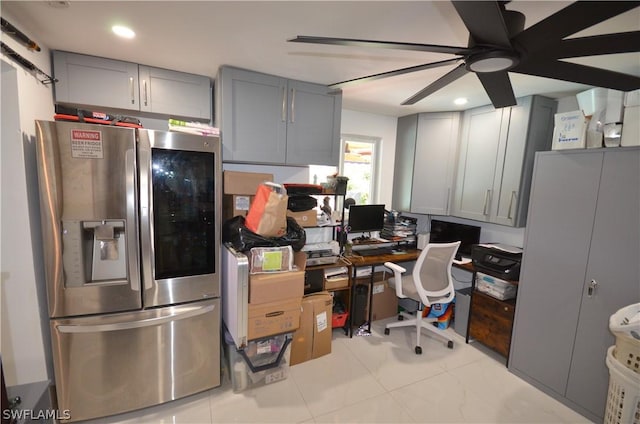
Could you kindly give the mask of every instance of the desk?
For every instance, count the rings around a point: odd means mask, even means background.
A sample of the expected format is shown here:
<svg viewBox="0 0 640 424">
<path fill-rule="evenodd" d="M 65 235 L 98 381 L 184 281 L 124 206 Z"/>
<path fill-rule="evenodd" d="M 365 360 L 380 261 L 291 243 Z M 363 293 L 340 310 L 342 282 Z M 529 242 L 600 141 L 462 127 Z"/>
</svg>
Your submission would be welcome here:
<svg viewBox="0 0 640 424">
<path fill-rule="evenodd" d="M 351 262 L 352 266 L 351 298 L 349 322 L 349 333 L 351 338 L 353 335 L 353 314 L 355 307 L 355 293 L 353 293 L 357 279 L 357 268 L 362 267 L 371 267 L 371 275 L 368 286 L 368 301 L 369 305 L 368 312 L 368 331 L 371 332 L 371 326 L 373 307 L 374 267 L 382 265 L 386 262 L 392 262 L 397 263 L 415 261 L 421 253 L 421 250 L 415 249 L 408 249 L 402 253 L 394 253 L 366 256 L 360 256 L 356 255 L 348 256 L 347 259 Z"/>
</svg>

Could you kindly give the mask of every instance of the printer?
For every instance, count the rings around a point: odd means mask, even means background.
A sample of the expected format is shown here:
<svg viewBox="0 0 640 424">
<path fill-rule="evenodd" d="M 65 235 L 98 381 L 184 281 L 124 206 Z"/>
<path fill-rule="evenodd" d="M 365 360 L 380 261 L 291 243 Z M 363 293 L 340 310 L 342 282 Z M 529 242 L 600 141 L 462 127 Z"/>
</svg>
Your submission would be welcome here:
<svg viewBox="0 0 640 424">
<path fill-rule="evenodd" d="M 517 281 L 520 273 L 522 254 L 522 249 L 517 247 L 497 243 L 495 244 L 478 244 L 472 246 L 472 261 L 475 269 L 490 275 L 504 280 Z"/>
</svg>

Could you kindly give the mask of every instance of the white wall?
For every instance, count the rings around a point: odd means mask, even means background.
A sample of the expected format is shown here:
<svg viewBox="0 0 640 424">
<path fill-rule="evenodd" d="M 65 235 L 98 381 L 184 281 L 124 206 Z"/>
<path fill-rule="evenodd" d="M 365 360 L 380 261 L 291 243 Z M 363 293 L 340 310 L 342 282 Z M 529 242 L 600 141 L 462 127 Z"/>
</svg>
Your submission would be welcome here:
<svg viewBox="0 0 640 424">
<path fill-rule="evenodd" d="M 0 263 L 2 276 L 1 297 L 1 314 L 2 324 L 1 347 L 3 367 L 7 385 L 22 384 L 50 379 L 53 375 L 50 354 L 48 324 L 39 220 L 35 147 L 35 119 L 52 119 L 54 111 L 51 86 L 42 84 L 32 73 L 19 66 L 10 58 L 2 55 L 2 136 L 0 144 L 1 150 L 1 226 Z M 10 38 L 2 37 L 4 42 L 47 74 L 51 74 L 49 52 L 45 47 L 39 52 L 31 52 Z M 3 13 L 3 17 L 20 29 L 20 21 Z"/>
<path fill-rule="evenodd" d="M 385 204 L 390 208 L 392 199 L 393 180 L 397 125 L 397 118 L 393 117 L 343 109 L 341 120 L 341 134 L 361 135 L 374 137 L 378 137 L 382 139 L 382 145 L 379 157 L 380 161 L 377 165 L 380 178 L 380 183 L 377 188 L 376 201 Z"/>
</svg>

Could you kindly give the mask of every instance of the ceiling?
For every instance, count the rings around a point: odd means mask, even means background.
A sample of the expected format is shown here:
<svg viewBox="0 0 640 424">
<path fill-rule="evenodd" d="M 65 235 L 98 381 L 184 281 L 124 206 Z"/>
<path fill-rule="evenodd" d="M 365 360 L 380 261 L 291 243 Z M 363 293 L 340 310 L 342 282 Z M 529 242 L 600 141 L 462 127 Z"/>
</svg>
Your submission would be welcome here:
<svg viewBox="0 0 640 424">
<path fill-rule="evenodd" d="M 285 77 L 324 84 L 329 84 L 358 77 L 451 58 L 451 55 L 410 51 L 291 43 L 286 42 L 297 35 L 308 35 L 437 44 L 467 47 L 468 32 L 449 1 L 275 1 L 70 1 L 1 1 L 2 13 L 13 24 L 42 46 L 215 77 L 219 66 L 226 64 Z M 446 66 L 343 88 L 343 108 L 392 116 L 401 116 L 419 112 L 465 109 L 491 103 L 477 77 L 471 73 L 412 106 L 399 106 L 403 101 L 457 65 Z M 563 97 L 591 88 L 584 85 L 510 73 L 516 97 L 534 94 Z M 640 52 L 576 59 L 571 61 L 640 76 Z M 562 1 L 515 1 L 506 4 L 508 9 L 517 10 L 527 15 L 525 29 L 571 3 Z M 640 7 L 576 34 L 580 36 L 640 30 Z M 138 35 L 132 40 L 117 39 L 109 29 L 116 23 L 129 25 Z M 455 106 L 453 99 L 465 96 L 470 101 L 464 106 Z"/>
</svg>

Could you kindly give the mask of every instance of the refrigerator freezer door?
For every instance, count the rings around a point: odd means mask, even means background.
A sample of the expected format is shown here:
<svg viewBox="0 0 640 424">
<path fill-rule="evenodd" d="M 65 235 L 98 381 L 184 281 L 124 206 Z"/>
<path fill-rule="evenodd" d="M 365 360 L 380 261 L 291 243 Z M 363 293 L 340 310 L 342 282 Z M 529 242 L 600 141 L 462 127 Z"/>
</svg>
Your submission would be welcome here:
<svg viewBox="0 0 640 424">
<path fill-rule="evenodd" d="M 58 405 L 60 410 L 70 410 L 72 421 L 94 418 L 120 413 L 166 402 L 215 387 L 220 384 L 220 299 L 213 299 L 185 305 L 128 313 L 79 318 L 51 320 L 51 326 Z"/>
<path fill-rule="evenodd" d="M 47 283 L 50 317 L 58 317 L 97 314 L 140 309 L 142 305 L 140 290 L 138 245 L 136 178 L 136 144 L 135 131 L 131 129 L 66 122 L 36 121 L 37 135 L 37 156 L 45 272 Z"/>
<path fill-rule="evenodd" d="M 220 293 L 220 198 L 221 180 L 220 144 L 218 138 L 148 130 L 140 130 L 138 147 L 140 163 L 140 216 L 142 261 L 145 308 L 219 297 Z"/>
</svg>

